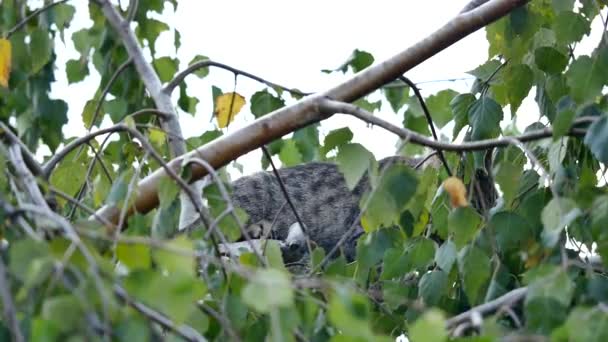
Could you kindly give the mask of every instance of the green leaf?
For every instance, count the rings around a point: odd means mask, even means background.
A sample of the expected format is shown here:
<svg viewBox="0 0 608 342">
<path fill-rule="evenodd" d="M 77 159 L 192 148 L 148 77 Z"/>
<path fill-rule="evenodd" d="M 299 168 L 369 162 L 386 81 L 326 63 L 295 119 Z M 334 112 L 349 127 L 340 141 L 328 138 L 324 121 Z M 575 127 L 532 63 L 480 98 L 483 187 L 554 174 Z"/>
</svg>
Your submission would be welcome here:
<svg viewBox="0 0 608 342">
<path fill-rule="evenodd" d="M 353 143 L 351 144 L 346 144 L 340 147 L 336 159 L 339 169 L 343 174 L 348 188 L 352 190 L 367 171 L 371 163 L 375 161 L 374 155 L 358 143 Z"/>
<path fill-rule="evenodd" d="M 129 274 L 124 281 L 124 286 L 130 296 L 134 297 L 146 304 L 159 311 L 178 324 L 186 321 L 192 314 L 197 309 L 195 305 L 196 301 L 201 300 L 206 292 L 205 284 L 194 276 L 181 273 L 172 273 L 168 275 L 147 270 L 139 270 Z"/>
<path fill-rule="evenodd" d="M 279 157 L 284 167 L 285 166 L 292 166 L 300 164 L 303 162 L 301 153 L 299 151 L 295 141 L 292 139 L 288 139 L 290 140 L 286 140 L 279 154 Z"/>
<path fill-rule="evenodd" d="M 383 226 L 388 227 L 399 222 L 401 212 L 404 210 L 407 204 L 416 192 L 418 181 L 417 175 L 407 166 L 398 164 L 394 164 L 387 169 L 384 173 L 377 188 L 362 197 L 360 206 L 367 202 L 369 203 L 367 208 L 364 212 L 361 221 L 364 229 L 369 232 L 379 228 Z"/>
<path fill-rule="evenodd" d="M 119 243 L 116 248 L 116 253 L 117 259 L 131 270 L 142 269 L 149 269 L 151 266 L 151 256 L 150 247 L 144 244 L 131 244 Z"/>
<path fill-rule="evenodd" d="M 541 217 L 544 228 L 542 235 L 543 242 L 549 247 L 553 247 L 558 241 L 564 228 L 574 221 L 581 213 L 575 201 L 569 198 L 563 197 L 553 198 L 545 207 L 542 212 Z"/>
<path fill-rule="evenodd" d="M 472 207 L 460 207 L 453 210 L 448 216 L 448 228 L 449 232 L 452 237 L 457 249 L 460 249 L 470 242 L 477 234 L 481 226 L 482 219 L 477 212 Z"/>
<path fill-rule="evenodd" d="M 148 40 L 149 46 L 153 56 L 155 52 L 155 44 L 158 37 L 162 32 L 169 30 L 169 26 L 163 22 L 147 17 L 143 20 L 139 20 L 138 23 L 139 25 L 135 28 L 135 32 L 138 37 Z"/>
<path fill-rule="evenodd" d="M 477 247 L 470 245 L 461 250 L 458 256 L 458 262 L 459 272 L 462 279 L 464 292 L 466 293 L 469 303 L 472 305 L 480 303 L 485 298 L 485 289 L 490 278 L 491 274 L 491 263 L 489 258 L 482 250 Z"/>
<path fill-rule="evenodd" d="M 585 145 L 587 145 L 593 154 L 600 162 L 604 163 L 608 163 L 608 116 L 604 115 L 599 119 L 594 122 L 588 129 L 586 134 L 584 140 Z"/>
<path fill-rule="evenodd" d="M 366 340 L 373 340 L 373 335 L 369 325 L 370 315 L 370 307 L 365 297 L 361 294 L 353 293 L 344 287 L 338 287 L 330 300 L 328 310 L 328 315 L 330 320 L 344 335 L 353 337 L 362 338 Z"/>
<path fill-rule="evenodd" d="M 68 84 L 76 83 L 82 81 L 85 77 L 89 75 L 88 63 L 78 60 L 72 59 L 67 61 L 66 66 L 66 72 Z"/>
<path fill-rule="evenodd" d="M 542 297 L 537 297 L 530 300 L 527 300 L 524 307 L 524 313 L 527 318 L 527 328 L 534 332 L 541 334 L 549 334 L 562 324 L 566 317 L 567 313 L 567 308 L 562 305 L 556 300 L 552 298 Z"/>
<path fill-rule="evenodd" d="M 528 293 L 526 297 L 526 302 L 530 301 L 536 298 L 552 298 L 564 307 L 568 307 L 570 305 L 575 288 L 575 284 L 564 270 L 556 266 L 551 266 L 533 270 L 532 272 L 536 271 L 536 274 L 532 274 L 526 275 L 533 278 L 528 287 Z"/>
<path fill-rule="evenodd" d="M 153 257 L 156 265 L 170 275 L 179 274 L 194 276 L 196 268 L 196 260 L 194 256 L 194 249 L 193 242 L 184 235 L 181 235 L 176 238 L 165 242 L 163 245 L 167 248 L 154 250 Z M 182 253 L 177 253 L 174 251 L 179 251 Z"/>
<path fill-rule="evenodd" d="M 474 95 L 469 93 L 464 94 L 459 94 L 453 98 L 450 102 L 450 106 L 452 110 L 454 118 L 455 124 L 453 131 L 453 138 L 456 138 L 460 132 L 462 128 L 468 124 L 468 110 L 470 106 L 476 99 Z"/>
<path fill-rule="evenodd" d="M 488 82 L 493 75 L 496 76 L 499 69 L 502 64 L 499 60 L 493 59 L 494 60 L 489 60 L 483 64 L 479 66 L 473 70 L 466 72 L 472 75 L 478 79 L 484 82 Z"/>
<path fill-rule="evenodd" d="M 206 77 L 209 73 L 209 68 L 207 67 L 201 67 L 203 68 L 199 68 L 195 71 L 192 73 L 195 75 L 202 79 L 202 78 Z M 188 67 L 198 62 L 204 61 L 210 59 L 206 56 L 201 55 L 197 55 L 188 63 Z"/>
<path fill-rule="evenodd" d="M 367 98 L 361 98 L 352 103 L 360 108 L 372 113 L 377 110 L 381 109 L 382 102 L 379 100 L 374 102 L 370 102 Z"/>
<path fill-rule="evenodd" d="M 50 251 L 47 244 L 42 242 L 38 242 L 30 239 L 22 239 L 24 240 L 19 240 L 12 244 L 9 250 L 10 260 L 9 268 L 12 274 L 18 279 L 25 282 L 28 276 L 30 267 L 33 269 L 34 263 L 36 260 L 40 260 L 48 256 L 49 256 Z"/>
<path fill-rule="evenodd" d="M 178 67 L 178 61 L 175 59 L 166 56 L 158 58 L 153 61 L 153 65 L 157 72 L 161 82 L 168 82 L 172 80 L 173 76 L 177 73 Z"/>
<path fill-rule="evenodd" d="M 54 21 L 62 36 L 63 41 L 63 33 L 64 29 L 68 27 L 70 22 L 73 18 L 75 11 L 74 6 L 68 4 L 62 3 L 64 4 L 60 4 L 53 6 L 52 10 L 53 18 L 54 16 Z"/>
<path fill-rule="evenodd" d="M 564 70 L 568 63 L 568 58 L 557 50 L 552 47 L 543 46 L 538 48 L 534 52 L 534 59 L 536 64 L 539 69 L 549 74 L 560 74 Z"/>
<path fill-rule="evenodd" d="M 257 118 L 276 110 L 285 106 L 284 100 L 271 94 L 266 90 L 259 91 L 252 95 L 250 102 L 251 113 Z"/>
<path fill-rule="evenodd" d="M 103 110 L 108 113 L 113 123 L 117 123 L 121 121 L 127 114 L 128 107 L 128 103 L 124 100 L 119 98 L 116 98 L 111 100 L 104 102 L 103 106 Z"/>
<path fill-rule="evenodd" d="M 327 154 L 330 151 L 337 147 L 340 147 L 350 142 L 353 138 L 353 134 L 351 130 L 347 127 L 343 127 L 332 131 L 327 134 L 324 140 L 323 151 L 323 155 Z"/>
<path fill-rule="evenodd" d="M 179 87 L 180 91 L 180 96 L 178 100 L 178 106 L 184 111 L 188 113 L 193 115 L 196 114 L 196 106 L 198 105 L 199 101 L 196 97 L 192 97 L 188 96 L 186 88 L 186 86 L 183 82 Z"/>
<path fill-rule="evenodd" d="M 406 86 L 400 87 L 388 87 L 383 89 L 383 91 L 387 100 L 391 106 L 394 112 L 396 113 L 408 102 L 409 98 L 409 94 L 410 88 Z"/>
<path fill-rule="evenodd" d="M 457 249 L 455 244 L 450 240 L 446 240 L 440 247 L 437 251 L 435 257 L 435 261 L 438 267 L 442 270 L 447 274 L 449 274 L 455 261 L 457 257 Z"/>
<path fill-rule="evenodd" d="M 121 206 L 126 198 L 127 194 L 130 184 L 131 179 L 133 176 L 133 170 L 122 172 L 119 176 L 114 182 L 111 189 L 107 199 L 106 200 L 107 204 L 111 206 Z"/>
<path fill-rule="evenodd" d="M 526 98 L 533 84 L 534 76 L 530 67 L 524 64 L 520 64 L 509 67 L 505 73 L 505 83 L 508 93 L 508 99 L 511 106 L 511 113 L 516 113 L 523 100 Z M 502 111 L 501 113 L 500 119 L 502 119 Z"/>
<path fill-rule="evenodd" d="M 601 90 L 605 83 L 608 75 L 608 48 L 603 47 L 598 53 L 592 57 L 582 55 L 572 62 L 566 73 L 567 83 L 571 90 L 571 94 L 574 100 L 579 104 L 583 104 L 594 101 L 595 97 L 601 94 Z"/>
<path fill-rule="evenodd" d="M 180 188 L 176 181 L 168 176 L 160 178 L 158 185 L 158 196 L 160 203 L 161 207 L 167 208 L 169 206 L 177 199 L 180 191 Z"/>
<path fill-rule="evenodd" d="M 41 314 L 42 318 L 54 323 L 53 326 L 60 328 L 61 331 L 65 332 L 70 331 L 73 327 L 78 326 L 81 321 L 84 314 L 85 314 L 82 307 L 82 303 L 74 296 L 70 295 L 61 295 L 52 297 L 46 299 L 42 305 Z"/>
<path fill-rule="evenodd" d="M 525 243 L 530 239 L 534 238 L 533 232 L 528 222 L 516 213 L 506 211 L 502 211 L 493 215 L 488 223 L 496 237 L 496 243 L 498 248 L 502 253 L 513 252 L 525 249 Z"/>
<path fill-rule="evenodd" d="M 38 73 L 50 60 L 52 55 L 53 43 L 49 36 L 48 31 L 38 28 L 30 34 L 30 49 L 32 60 L 32 68 L 31 73 L 34 74 Z"/>
<path fill-rule="evenodd" d="M 499 124 L 503 117 L 502 109 L 499 104 L 488 96 L 484 96 L 471 104 L 468 111 L 469 122 L 472 128 L 472 139 L 477 140 L 491 138 L 495 137 L 499 134 L 500 130 Z"/>
<path fill-rule="evenodd" d="M 356 73 L 366 68 L 371 65 L 374 61 L 374 57 L 368 52 L 357 49 L 355 49 L 346 61 L 341 65 L 337 68 L 333 70 L 329 70 L 325 69 L 321 71 L 325 73 L 330 73 L 334 71 L 340 71 L 345 74 L 348 71 L 349 67 L 352 68 L 353 72 Z"/>
<path fill-rule="evenodd" d="M 62 162 L 56 167 L 51 175 L 50 182 L 53 187 L 67 194 L 75 196 L 84 182 L 87 171 L 87 167 L 80 162 L 67 159 Z M 62 206 L 66 201 L 62 199 L 57 199 Z"/>
<path fill-rule="evenodd" d="M 574 4 L 575 0 L 552 0 L 552 6 L 555 11 L 555 12 L 570 11 L 573 9 Z"/>
<path fill-rule="evenodd" d="M 605 310 L 598 306 L 589 308 L 577 307 L 571 311 L 566 323 L 566 326 L 569 332 L 569 341 L 578 342 L 602 342 L 608 340 L 608 315 Z"/>
<path fill-rule="evenodd" d="M 284 272 L 274 269 L 261 269 L 256 272 L 249 283 L 245 287 L 242 292 L 242 300 L 248 305 L 260 312 L 267 313 L 274 309 L 291 306 L 294 299 L 293 292 L 288 275 Z"/>
<path fill-rule="evenodd" d="M 452 112 L 450 106 L 451 101 L 459 94 L 455 91 L 450 89 L 446 89 L 441 91 L 436 94 L 429 96 L 426 100 L 426 104 L 428 108 L 434 123 L 440 128 L 452 120 Z"/>
<path fill-rule="evenodd" d="M 396 247 L 401 241 L 402 243 L 401 232 L 397 229 L 390 228 L 386 229 L 377 230 L 367 234 L 360 238 L 357 244 L 357 251 L 356 255 L 359 268 L 360 267 L 366 269 L 374 265 L 380 261 L 391 248 Z"/>
<path fill-rule="evenodd" d="M 558 14 L 553 24 L 553 29 L 555 32 L 558 43 L 565 45 L 580 41 L 584 35 L 588 35 L 590 32 L 590 23 L 582 15 L 569 11 L 563 11 Z"/>
<path fill-rule="evenodd" d="M 591 210 L 591 222 L 592 232 L 596 239 L 608 239 L 608 231 L 605 230 L 605 227 L 608 227 L 608 195 L 600 195 L 595 198 L 592 205 Z"/>
<path fill-rule="evenodd" d="M 420 295 L 424 300 L 424 304 L 428 306 L 433 306 L 437 305 L 440 299 L 443 295 L 447 293 L 448 285 L 448 279 L 447 274 L 443 271 L 439 270 L 435 270 L 424 274 L 420 280 L 419 285 L 419 289 Z"/>
<path fill-rule="evenodd" d="M 410 329 L 409 334 L 411 341 L 420 342 L 437 342 L 446 341 L 448 338 L 448 334 L 445 327 L 445 317 L 443 313 L 434 309 L 426 312 L 417 320 Z"/>
<path fill-rule="evenodd" d="M 503 193 L 505 204 L 508 205 L 515 199 L 518 194 L 518 188 L 526 159 L 524 154 L 518 147 L 511 146 L 498 151 L 497 155 L 494 162 L 493 174 L 495 179 Z"/>
</svg>

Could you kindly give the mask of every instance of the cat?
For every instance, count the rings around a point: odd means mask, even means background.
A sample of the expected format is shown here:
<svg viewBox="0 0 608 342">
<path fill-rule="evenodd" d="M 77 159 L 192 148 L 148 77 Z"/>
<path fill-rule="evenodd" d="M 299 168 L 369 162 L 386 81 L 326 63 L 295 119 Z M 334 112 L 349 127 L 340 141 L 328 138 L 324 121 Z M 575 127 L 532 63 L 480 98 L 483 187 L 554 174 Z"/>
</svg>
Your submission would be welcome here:
<svg viewBox="0 0 608 342">
<path fill-rule="evenodd" d="M 294 259 L 304 248 L 307 236 L 313 244 L 322 248 L 327 252 L 332 251 L 343 236 L 347 235 L 339 249 L 348 261 L 354 260 L 356 250 L 356 241 L 364 232 L 359 221 L 360 211 L 360 200 L 364 193 L 370 189 L 370 181 L 368 175 L 364 174 L 352 190 L 348 188 L 343 174 L 336 163 L 324 162 L 311 162 L 276 170 L 279 175 L 304 227 L 301 227 L 281 188 L 279 181 L 273 172 L 265 171 L 242 177 L 231 183 L 231 198 L 234 205 L 244 210 L 249 217 L 245 227 L 253 239 L 268 238 L 280 241 L 284 259 Z M 412 158 L 397 156 L 391 156 L 378 161 L 380 171 L 392 163 L 402 163 L 414 168 L 424 165 L 437 165 L 437 158 Z M 223 250 L 232 255 L 235 249 L 228 246 L 223 246 Z M 247 248 L 247 244 L 237 242 L 236 246 Z"/>
</svg>

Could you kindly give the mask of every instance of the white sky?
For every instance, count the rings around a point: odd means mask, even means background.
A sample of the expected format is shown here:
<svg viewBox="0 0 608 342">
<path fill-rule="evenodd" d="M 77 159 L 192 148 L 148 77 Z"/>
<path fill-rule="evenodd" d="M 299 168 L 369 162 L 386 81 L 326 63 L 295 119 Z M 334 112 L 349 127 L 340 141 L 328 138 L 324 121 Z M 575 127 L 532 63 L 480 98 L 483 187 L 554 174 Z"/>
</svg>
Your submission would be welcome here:
<svg viewBox="0 0 608 342">
<path fill-rule="evenodd" d="M 208 56 L 212 59 L 252 73 L 273 82 L 307 91 L 318 91 L 326 89 L 351 75 L 321 73 L 320 69 L 332 69 L 340 65 L 357 48 L 372 53 L 377 62 L 383 61 L 429 35 L 458 13 L 468 0 L 437 0 L 411 1 L 377 0 L 373 1 L 311 0 L 304 2 L 273 0 L 231 0 L 209 1 L 181 0 L 176 13 L 167 10 L 161 18 L 181 33 L 181 47 L 176 54 L 184 67 L 197 54 Z M 466 73 L 487 60 L 487 45 L 484 31 L 480 30 L 405 74 L 415 82 L 467 77 Z M 82 135 L 84 130 L 81 118 L 82 109 L 87 100 L 92 98 L 100 83 L 98 75 L 91 76 L 76 84 L 68 85 L 63 67 L 68 59 L 79 57 L 69 38 L 65 46 L 58 39 L 57 81 L 53 86 L 52 96 L 66 100 L 69 106 L 69 122 L 64 129 L 66 136 Z M 183 112 L 180 119 L 185 137 L 199 135 L 214 127 L 215 122 L 209 122 L 212 110 L 211 85 L 219 86 L 224 92 L 232 91 L 234 78 L 230 72 L 212 68 L 208 77 L 202 80 L 192 76 L 187 78 L 189 95 L 198 97 L 200 101 L 195 117 Z M 369 128 L 356 119 L 341 115 L 336 115 L 322 124 L 322 132 L 345 126 L 351 127 L 356 141 L 362 143 L 378 157 L 394 154 L 397 139 L 379 128 Z M 471 79 L 465 81 L 424 83 L 419 86 L 425 96 L 446 88 L 451 88 L 460 92 L 468 91 L 472 83 Z M 78 10 L 70 31 L 75 31 L 90 25 L 85 1 L 72 1 Z M 157 58 L 164 55 L 175 56 L 173 32 L 163 33 L 157 43 Z M 264 86 L 239 76 L 236 90 L 247 98 Z M 528 99 L 519 111 L 520 121 L 533 122 L 538 116 L 536 105 Z M 260 152 L 253 152 L 237 160 L 245 166 L 245 174 L 259 169 Z M 248 102 L 228 131 L 244 126 L 253 120 Z M 402 116 L 393 114 L 389 106 L 384 103 L 380 116 L 401 126 Z M 106 119 L 104 126 L 111 123 Z"/>
</svg>

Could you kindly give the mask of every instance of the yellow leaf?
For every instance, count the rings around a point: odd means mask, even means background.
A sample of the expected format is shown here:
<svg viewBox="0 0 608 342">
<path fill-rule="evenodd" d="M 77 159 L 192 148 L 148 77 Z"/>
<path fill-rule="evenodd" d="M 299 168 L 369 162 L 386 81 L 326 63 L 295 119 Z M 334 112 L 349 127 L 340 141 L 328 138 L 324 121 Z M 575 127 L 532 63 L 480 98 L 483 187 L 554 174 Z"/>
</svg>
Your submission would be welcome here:
<svg viewBox="0 0 608 342">
<path fill-rule="evenodd" d="M 219 128 L 227 127 L 229 123 L 233 121 L 234 118 L 239 112 L 245 103 L 245 98 L 240 94 L 231 92 L 218 96 L 215 101 L 215 110 L 214 114 L 218 123 Z"/>
<path fill-rule="evenodd" d="M 154 130 L 150 130 L 149 137 L 150 141 L 156 146 L 159 147 L 164 145 L 165 143 L 165 139 L 166 135 L 165 132 L 159 129 L 152 129 Z"/>
<path fill-rule="evenodd" d="M 12 56 L 11 48 L 11 44 L 9 40 L 0 38 L 0 85 L 4 87 L 8 87 L 8 83 L 11 69 L 11 60 Z"/>
<path fill-rule="evenodd" d="M 467 198 L 466 187 L 460 179 L 456 177 L 448 177 L 443 183 L 443 188 L 449 195 L 452 207 L 456 208 L 460 207 L 464 207 L 468 206 L 468 202 Z"/>
</svg>

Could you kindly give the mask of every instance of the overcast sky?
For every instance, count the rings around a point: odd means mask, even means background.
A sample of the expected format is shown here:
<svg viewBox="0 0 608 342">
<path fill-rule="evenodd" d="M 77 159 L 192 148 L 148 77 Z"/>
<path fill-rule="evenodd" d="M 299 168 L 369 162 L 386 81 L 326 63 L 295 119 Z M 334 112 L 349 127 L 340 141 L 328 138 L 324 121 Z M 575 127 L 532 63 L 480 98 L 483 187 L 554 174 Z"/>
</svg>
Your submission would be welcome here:
<svg viewBox="0 0 608 342">
<path fill-rule="evenodd" d="M 181 46 L 176 56 L 172 32 L 163 33 L 157 43 L 157 57 L 167 55 L 180 58 L 183 69 L 193 56 L 199 54 L 257 75 L 274 82 L 306 91 L 318 91 L 326 89 L 350 76 L 338 74 L 326 75 L 319 70 L 336 68 L 357 48 L 372 53 L 378 63 L 407 48 L 436 30 L 457 14 L 468 1 L 454 0 L 399 1 L 379 0 L 372 1 L 312 0 L 301 2 L 278 0 L 232 0 L 210 1 L 181 0 L 175 14 L 170 6 L 160 18 L 181 33 Z M 406 74 L 416 83 L 467 77 L 466 73 L 487 60 L 487 46 L 484 30 L 479 30 Z M 52 96 L 66 100 L 69 105 L 69 124 L 63 129 L 66 136 L 82 135 L 84 131 L 81 115 L 85 102 L 92 97 L 99 86 L 99 77 L 94 75 L 77 84 L 68 85 L 63 67 L 68 59 L 79 57 L 70 40 L 64 45 L 58 40 L 57 81 L 53 86 Z M 185 137 L 199 135 L 214 127 L 215 122 L 209 121 L 212 110 L 211 86 L 216 85 L 226 92 L 232 91 L 234 78 L 230 72 L 212 68 L 209 76 L 202 80 L 192 77 L 187 78 L 189 94 L 200 99 L 196 115 L 181 114 L 180 120 Z M 396 138 L 378 128 L 369 128 L 357 120 L 341 115 L 336 115 L 322 124 L 322 132 L 347 125 L 355 134 L 355 140 L 362 143 L 379 158 L 395 152 Z M 460 92 L 468 91 L 472 83 L 471 78 L 453 82 L 432 82 L 419 84 L 424 94 L 429 95 L 445 88 L 451 88 Z M 85 1 L 73 1 L 77 14 L 70 31 L 75 31 L 90 25 Z M 239 76 L 236 90 L 247 98 L 264 86 Z M 538 117 L 536 106 L 527 101 L 522 108 L 518 119 L 529 123 Z M 238 159 L 248 173 L 259 169 L 259 152 Z M 253 120 L 247 103 L 243 111 L 228 129 L 230 131 L 245 125 Z M 392 113 L 391 108 L 386 105 L 378 115 L 401 126 L 402 117 Z M 111 124 L 107 119 L 104 125 Z"/>
</svg>

